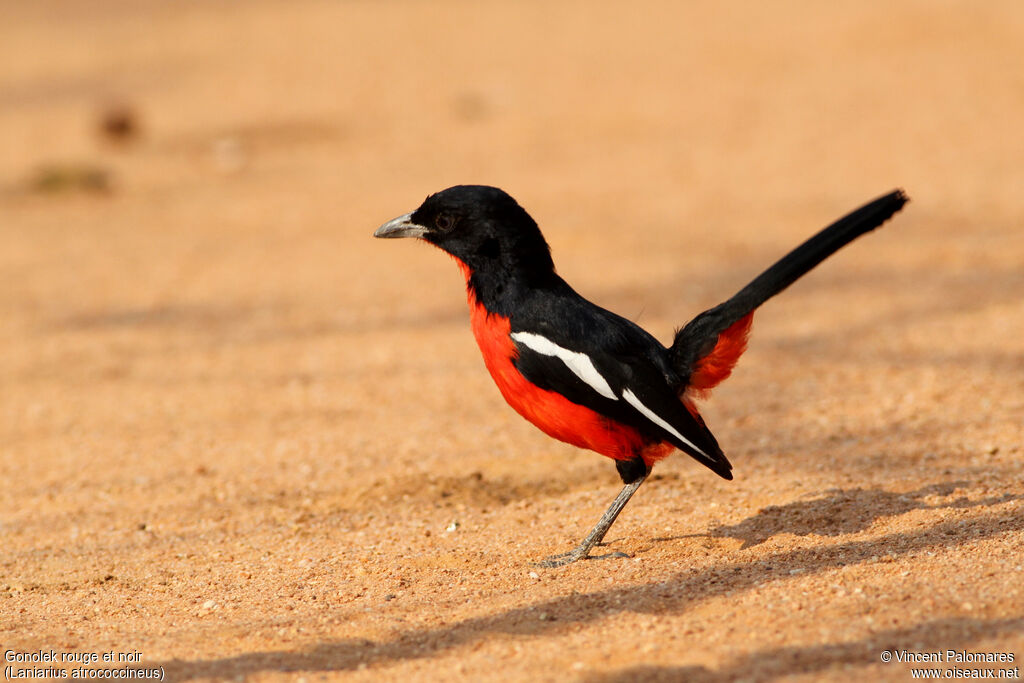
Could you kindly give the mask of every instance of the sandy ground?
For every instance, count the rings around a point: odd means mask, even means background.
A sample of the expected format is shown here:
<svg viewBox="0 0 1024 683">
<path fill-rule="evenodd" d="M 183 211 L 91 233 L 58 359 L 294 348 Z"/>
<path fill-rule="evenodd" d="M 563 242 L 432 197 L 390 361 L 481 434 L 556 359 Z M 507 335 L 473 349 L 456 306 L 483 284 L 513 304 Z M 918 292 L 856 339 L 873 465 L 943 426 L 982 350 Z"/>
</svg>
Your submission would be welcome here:
<svg viewBox="0 0 1024 683">
<path fill-rule="evenodd" d="M 580 680 L 910 680 L 910 664 L 881 661 L 882 652 L 964 650 L 1024 657 L 1024 5 L 1018 2 L 763 3 L 184 2 L 5 2 L 0 52 L 0 650 L 127 655 L 175 680 Z M 874 196 L 903 185 L 914 200 L 894 223 L 853 245 L 760 311 L 748 355 L 703 410 L 736 468 L 736 481 L 724 482 L 682 456 L 662 463 L 613 528 L 610 548 L 632 556 L 540 570 L 530 562 L 573 546 L 620 488 L 611 461 L 547 439 L 502 403 L 469 335 L 461 278 L 448 258 L 420 244 L 371 240 L 376 225 L 417 205 L 427 193 L 460 182 L 499 184 L 519 199 L 545 228 L 561 273 L 586 296 L 639 322 L 663 340 L 692 315 L 721 300 L 812 231 Z M 98 135 L 98 116 L 120 102 L 137 128 L 121 142 Z"/>
</svg>

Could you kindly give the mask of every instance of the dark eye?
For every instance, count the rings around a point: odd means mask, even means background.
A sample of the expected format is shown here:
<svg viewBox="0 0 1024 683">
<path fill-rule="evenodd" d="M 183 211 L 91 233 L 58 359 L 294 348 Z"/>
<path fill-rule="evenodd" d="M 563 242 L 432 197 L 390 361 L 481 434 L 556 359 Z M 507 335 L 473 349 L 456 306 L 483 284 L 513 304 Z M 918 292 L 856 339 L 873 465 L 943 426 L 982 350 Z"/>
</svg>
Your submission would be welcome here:
<svg viewBox="0 0 1024 683">
<path fill-rule="evenodd" d="M 438 214 L 435 220 L 435 224 L 438 230 L 446 232 L 452 229 L 455 224 L 455 220 L 450 214 Z"/>
</svg>

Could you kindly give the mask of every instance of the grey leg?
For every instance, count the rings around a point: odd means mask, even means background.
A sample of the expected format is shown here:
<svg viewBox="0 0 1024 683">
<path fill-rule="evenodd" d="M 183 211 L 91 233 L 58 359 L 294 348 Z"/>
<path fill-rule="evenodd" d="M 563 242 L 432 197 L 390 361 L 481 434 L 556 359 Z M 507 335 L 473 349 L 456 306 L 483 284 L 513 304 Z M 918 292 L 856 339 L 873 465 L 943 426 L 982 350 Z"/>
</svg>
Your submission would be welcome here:
<svg viewBox="0 0 1024 683">
<path fill-rule="evenodd" d="M 589 559 L 589 553 L 593 547 L 601 542 L 617 517 L 633 495 L 646 478 L 647 473 L 637 479 L 625 485 L 591 531 L 576 548 L 569 552 L 548 557 L 538 565 L 545 567 L 559 567 L 585 558 Z M 613 553 L 611 557 L 626 557 L 625 553 Z"/>
</svg>

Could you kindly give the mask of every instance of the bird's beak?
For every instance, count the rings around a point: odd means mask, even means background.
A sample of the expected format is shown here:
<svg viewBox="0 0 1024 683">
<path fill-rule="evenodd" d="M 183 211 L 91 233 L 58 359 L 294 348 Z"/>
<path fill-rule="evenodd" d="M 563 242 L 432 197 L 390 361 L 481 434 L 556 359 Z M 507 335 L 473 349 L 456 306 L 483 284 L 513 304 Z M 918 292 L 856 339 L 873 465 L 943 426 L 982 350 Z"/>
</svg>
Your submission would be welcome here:
<svg viewBox="0 0 1024 683">
<path fill-rule="evenodd" d="M 424 226 L 412 222 L 411 218 L 412 214 L 410 213 L 398 217 L 387 222 L 380 226 L 374 233 L 374 237 L 383 238 L 422 237 L 426 234 L 427 230 Z"/>
</svg>

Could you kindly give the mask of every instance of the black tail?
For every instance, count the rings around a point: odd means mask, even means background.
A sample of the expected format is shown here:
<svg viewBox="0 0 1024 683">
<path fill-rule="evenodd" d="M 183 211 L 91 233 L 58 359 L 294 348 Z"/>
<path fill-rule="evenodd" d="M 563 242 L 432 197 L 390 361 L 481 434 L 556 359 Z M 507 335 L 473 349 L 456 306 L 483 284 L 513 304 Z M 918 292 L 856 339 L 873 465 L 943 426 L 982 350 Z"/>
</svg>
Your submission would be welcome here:
<svg viewBox="0 0 1024 683">
<path fill-rule="evenodd" d="M 825 228 L 789 253 L 748 284 L 730 299 L 700 314 L 677 332 L 670 350 L 670 356 L 675 367 L 683 376 L 688 376 L 697 361 L 712 351 L 720 333 L 786 288 L 836 251 L 859 236 L 880 226 L 903 207 L 908 198 L 901 189 L 876 199 Z"/>
</svg>

